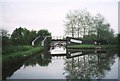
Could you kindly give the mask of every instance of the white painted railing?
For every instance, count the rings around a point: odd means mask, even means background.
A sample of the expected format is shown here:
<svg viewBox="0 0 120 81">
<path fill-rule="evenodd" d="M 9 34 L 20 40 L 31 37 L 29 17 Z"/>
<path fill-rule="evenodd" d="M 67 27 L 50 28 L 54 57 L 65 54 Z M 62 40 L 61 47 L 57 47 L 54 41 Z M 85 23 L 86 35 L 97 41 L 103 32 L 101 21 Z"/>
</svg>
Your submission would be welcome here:
<svg viewBox="0 0 120 81">
<path fill-rule="evenodd" d="M 47 37 L 52 37 L 50 36 L 46 36 L 43 41 L 42 40 L 41 46 L 44 46 L 44 43 Z"/>
<path fill-rule="evenodd" d="M 70 42 L 78 43 L 82 43 L 82 41 L 80 40 L 71 39 Z"/>
<path fill-rule="evenodd" d="M 36 37 L 32 42 L 32 46 L 34 46 L 34 43 L 40 36 Z"/>
<path fill-rule="evenodd" d="M 65 36 L 52 36 L 52 39 L 65 39 L 67 37 Z"/>
<path fill-rule="evenodd" d="M 41 44 L 43 47 L 44 45 L 44 41 L 45 41 L 47 37 L 52 37 L 52 39 L 65 39 L 67 37 L 65 36 L 46 36 L 43 40 Z M 32 42 L 32 46 L 36 45 L 35 44 L 35 42 L 40 36 L 36 37 Z"/>
</svg>

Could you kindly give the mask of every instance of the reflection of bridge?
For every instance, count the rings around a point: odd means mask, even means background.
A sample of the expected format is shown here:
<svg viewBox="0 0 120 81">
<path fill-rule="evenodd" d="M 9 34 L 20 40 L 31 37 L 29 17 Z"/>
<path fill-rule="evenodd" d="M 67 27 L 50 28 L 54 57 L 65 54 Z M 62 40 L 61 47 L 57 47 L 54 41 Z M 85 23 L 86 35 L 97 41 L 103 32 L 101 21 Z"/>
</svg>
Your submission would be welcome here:
<svg viewBox="0 0 120 81">
<path fill-rule="evenodd" d="M 68 49 L 67 48 L 66 53 L 53 54 L 49 54 L 51 53 L 49 52 L 50 53 L 45 55 L 50 55 L 52 57 L 50 58 L 55 58 L 60 59 L 65 58 L 70 59 L 71 58 L 75 58 L 87 55 L 92 54 L 98 54 L 103 53 L 103 54 L 107 52 L 106 50 L 96 50 L 98 49 L 94 50 L 81 50 L 77 49 L 71 50 L 72 49 Z"/>
</svg>

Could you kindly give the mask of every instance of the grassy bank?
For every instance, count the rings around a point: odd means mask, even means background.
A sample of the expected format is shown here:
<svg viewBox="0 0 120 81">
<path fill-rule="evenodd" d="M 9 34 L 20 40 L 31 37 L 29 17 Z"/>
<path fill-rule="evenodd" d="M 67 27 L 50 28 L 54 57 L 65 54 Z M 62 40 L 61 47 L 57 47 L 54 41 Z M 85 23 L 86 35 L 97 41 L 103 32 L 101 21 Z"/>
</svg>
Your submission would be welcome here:
<svg viewBox="0 0 120 81">
<path fill-rule="evenodd" d="M 7 51 L 4 52 L 2 56 L 2 58 L 3 64 L 14 63 L 16 63 L 25 59 L 33 55 L 34 54 L 36 54 L 42 51 L 43 51 L 43 47 L 38 46 L 40 47 L 38 47 L 26 46 L 18 46 L 15 48 L 16 47 L 10 48 L 7 49 L 6 47 Z M 12 51 L 13 50 L 15 51 Z"/>
<path fill-rule="evenodd" d="M 71 45 L 67 46 L 67 48 L 76 49 L 92 49 L 101 48 L 105 49 L 110 48 L 117 48 L 117 45 L 86 45 L 83 44 L 79 45 Z"/>
<path fill-rule="evenodd" d="M 2 55 L 5 55 L 17 52 L 25 51 L 33 48 L 33 47 L 29 45 L 21 46 L 14 46 L 10 45 L 12 46 L 7 46 L 2 48 Z"/>
</svg>

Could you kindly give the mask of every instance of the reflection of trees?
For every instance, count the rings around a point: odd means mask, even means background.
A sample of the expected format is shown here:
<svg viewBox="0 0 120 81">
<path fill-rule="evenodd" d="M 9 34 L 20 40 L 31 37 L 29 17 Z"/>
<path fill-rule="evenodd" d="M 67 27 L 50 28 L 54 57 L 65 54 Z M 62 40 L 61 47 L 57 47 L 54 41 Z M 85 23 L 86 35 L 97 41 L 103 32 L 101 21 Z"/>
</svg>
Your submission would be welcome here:
<svg viewBox="0 0 120 81">
<path fill-rule="evenodd" d="M 48 57 L 44 54 L 40 54 L 42 55 L 38 55 L 29 59 L 24 62 L 25 67 L 26 66 L 31 66 L 29 65 L 34 66 L 37 64 L 39 64 L 41 66 L 49 66 L 47 65 L 51 62 L 51 58 L 50 60 L 49 55 Z"/>
<path fill-rule="evenodd" d="M 105 77 L 105 73 L 111 69 L 112 68 L 110 68 L 112 64 L 113 66 L 114 60 L 114 55 L 109 53 L 99 53 L 99 52 L 95 54 L 90 54 L 86 55 L 73 58 L 69 59 L 66 59 L 66 61 L 64 65 L 65 65 L 64 70 L 65 68 L 65 74 L 67 79 L 101 79 Z"/>
<path fill-rule="evenodd" d="M 19 70 L 21 66 L 22 68 L 23 62 L 18 63 L 16 64 L 12 62 L 9 64 L 3 64 L 2 67 L 2 79 L 4 80 L 8 77 L 12 76 L 14 72 L 18 70 L 18 68 Z"/>
<path fill-rule="evenodd" d="M 47 54 L 39 54 L 31 57 L 24 61 L 20 61 L 22 62 L 15 60 L 18 62 L 15 63 L 11 60 L 12 61 L 6 64 L 3 63 L 2 68 L 3 66 L 2 71 L 2 79 L 4 80 L 8 77 L 12 76 L 14 72 L 21 68 L 24 64 L 25 68 L 27 66 L 36 66 L 34 65 L 39 64 L 41 66 L 48 66 L 48 65 L 51 61 L 51 59 L 50 54 L 46 53 Z"/>
</svg>

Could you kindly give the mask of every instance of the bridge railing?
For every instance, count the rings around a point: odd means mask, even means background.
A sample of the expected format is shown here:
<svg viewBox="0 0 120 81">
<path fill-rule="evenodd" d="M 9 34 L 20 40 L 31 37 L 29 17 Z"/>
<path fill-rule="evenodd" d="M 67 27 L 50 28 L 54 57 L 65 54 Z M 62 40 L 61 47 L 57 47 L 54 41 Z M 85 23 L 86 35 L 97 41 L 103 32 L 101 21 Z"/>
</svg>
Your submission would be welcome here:
<svg viewBox="0 0 120 81">
<path fill-rule="evenodd" d="M 50 36 L 46 36 L 42 42 L 41 45 L 44 46 L 45 44 L 46 39 L 49 37 L 52 37 Z"/>
<path fill-rule="evenodd" d="M 52 36 L 52 39 L 57 39 L 55 40 L 60 39 L 66 39 L 66 36 Z"/>
<path fill-rule="evenodd" d="M 39 36 L 35 38 L 32 42 L 32 46 L 36 45 L 35 44 L 35 41 L 39 38 L 41 37 Z"/>
<path fill-rule="evenodd" d="M 44 46 L 46 42 L 45 42 L 47 39 L 49 37 L 52 39 L 50 40 L 61 40 L 65 39 L 66 41 L 66 36 L 46 36 L 47 37 L 42 37 L 44 38 L 41 44 L 43 46 Z M 32 46 L 36 45 L 35 44 L 35 41 L 41 37 L 42 36 L 39 36 L 35 38 L 32 42 Z"/>
</svg>

